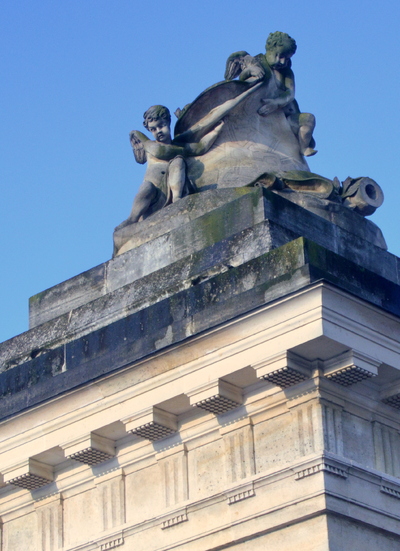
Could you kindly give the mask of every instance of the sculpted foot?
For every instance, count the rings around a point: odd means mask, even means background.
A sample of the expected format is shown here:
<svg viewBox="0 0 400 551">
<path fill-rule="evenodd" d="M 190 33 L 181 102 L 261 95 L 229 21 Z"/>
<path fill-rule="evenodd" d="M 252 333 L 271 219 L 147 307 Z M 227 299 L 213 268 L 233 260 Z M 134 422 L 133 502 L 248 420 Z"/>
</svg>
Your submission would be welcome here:
<svg viewBox="0 0 400 551">
<path fill-rule="evenodd" d="M 117 226 L 114 230 L 115 231 L 121 230 L 123 228 L 127 226 L 137 222 L 137 220 L 133 220 L 129 218 L 127 219 Z"/>
<path fill-rule="evenodd" d="M 318 151 L 313 149 L 309 147 L 303 151 L 303 155 L 308 157 L 311 156 L 315 155 L 317 152 Z"/>
</svg>

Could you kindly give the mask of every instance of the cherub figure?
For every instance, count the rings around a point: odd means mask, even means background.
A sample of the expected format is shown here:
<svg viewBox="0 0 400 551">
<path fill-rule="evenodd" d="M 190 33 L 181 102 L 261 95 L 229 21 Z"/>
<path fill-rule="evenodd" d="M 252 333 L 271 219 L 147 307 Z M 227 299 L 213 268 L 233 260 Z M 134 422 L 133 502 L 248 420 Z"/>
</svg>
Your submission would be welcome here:
<svg viewBox="0 0 400 551">
<path fill-rule="evenodd" d="M 144 114 L 143 126 L 151 132 L 156 141 L 151 140 L 140 131 L 131 131 L 130 139 L 136 161 L 141 164 L 147 163 L 147 168 L 144 179 L 134 200 L 130 216 L 118 228 L 137 222 L 142 215 L 152 211 L 151 207 L 161 202 L 161 206 L 174 202 L 192 190 L 192 185 L 187 176 L 186 156 L 200 156 L 210 149 L 219 134 L 223 124 L 222 121 L 196 143 L 177 143 L 172 139 L 170 130 L 171 116 L 168 108 L 161 105 L 156 105 L 149 108 Z"/>
<path fill-rule="evenodd" d="M 134 200 L 130 216 L 115 229 L 118 230 L 130 224 L 136 223 L 141 216 L 149 214 L 162 207 L 194 191 L 194 186 L 188 178 L 185 157 L 200 156 L 208 152 L 221 132 L 224 123 L 222 119 L 236 106 L 263 84 L 259 83 L 246 90 L 238 96 L 228 100 L 209 111 L 206 115 L 187 130 L 172 140 L 170 127 L 171 117 L 169 110 L 161 105 L 152 106 L 145 112 L 143 124 L 152 134 L 155 140 L 151 140 L 140 131 L 131 131 L 130 139 L 136 161 L 141 164 L 148 163 L 144 179 Z"/>
<path fill-rule="evenodd" d="M 254 57 L 243 51 L 232 54 L 228 59 L 225 74 L 225 79 L 230 80 L 238 76 L 241 81 L 255 82 L 261 80 L 268 81 L 273 78 L 276 84 L 276 92 L 273 97 L 269 97 L 261 100 L 263 104 L 257 111 L 262 116 L 267 116 L 274 111 L 280 108 L 285 114 L 293 132 L 296 136 L 299 142 L 301 153 L 306 156 L 311 156 L 317 153 L 312 135 L 315 125 L 315 116 L 309 113 L 301 113 L 295 97 L 295 81 L 293 72 L 291 68 L 291 59 L 297 48 L 295 40 L 285 33 L 277 32 L 269 34 L 266 44 L 266 55 L 260 54 Z"/>
</svg>

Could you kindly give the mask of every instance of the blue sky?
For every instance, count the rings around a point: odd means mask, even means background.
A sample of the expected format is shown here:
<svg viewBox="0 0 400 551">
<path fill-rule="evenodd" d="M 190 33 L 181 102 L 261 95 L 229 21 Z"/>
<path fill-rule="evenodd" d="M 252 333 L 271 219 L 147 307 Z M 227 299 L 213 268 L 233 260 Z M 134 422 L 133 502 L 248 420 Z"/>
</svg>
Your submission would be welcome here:
<svg viewBox="0 0 400 551">
<path fill-rule="evenodd" d="M 165 104 L 173 111 L 194 99 L 202 90 L 223 78 L 226 58 L 234 51 L 245 50 L 254 55 L 263 51 L 268 32 L 283 30 L 295 38 L 299 49 L 293 59 L 297 98 L 303 111 L 315 113 L 317 119 L 316 136 L 318 155 L 308 160 L 311 170 L 327 177 L 368 176 L 380 183 L 386 197 L 383 205 L 371 218 L 384 232 L 390 252 L 400 256 L 399 228 L 400 188 L 399 39 L 400 3 L 396 0 L 369 3 L 353 0 L 295 2 L 291 0 L 277 3 L 255 0 L 150 1 L 126 0 L 3 0 L 0 10 L 1 81 L 0 168 L 1 192 L 0 213 L 2 268 L 0 275 L 0 342 L 28 329 L 28 297 L 111 258 L 113 228 L 128 216 L 132 201 L 145 170 L 134 161 L 128 138 L 129 130 L 142 128 L 142 114 L 151 104 Z"/>
</svg>

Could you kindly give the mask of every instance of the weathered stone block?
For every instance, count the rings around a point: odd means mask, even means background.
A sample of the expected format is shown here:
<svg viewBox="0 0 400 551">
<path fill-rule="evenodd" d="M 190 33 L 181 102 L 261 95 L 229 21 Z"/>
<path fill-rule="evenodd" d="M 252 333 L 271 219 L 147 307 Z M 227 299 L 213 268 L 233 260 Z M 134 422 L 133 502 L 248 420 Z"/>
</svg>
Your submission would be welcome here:
<svg viewBox="0 0 400 551">
<path fill-rule="evenodd" d="M 4 416 L 33 405 L 50 396 L 72 389 L 132 363 L 169 345 L 175 344 L 236 317 L 316 281 L 323 280 L 328 281 L 395 314 L 400 314 L 400 287 L 393 283 L 310 241 L 300 238 L 234 267 L 210 275 L 204 280 L 193 280 L 188 287 L 160 300 L 155 296 L 152 304 L 144 303 L 142 308 L 131 314 L 53 350 L 44 350 L 36 357 L 0 374 L 0 386 L 3 396 L 10 396 L 0 404 L 0 415 Z"/>
</svg>

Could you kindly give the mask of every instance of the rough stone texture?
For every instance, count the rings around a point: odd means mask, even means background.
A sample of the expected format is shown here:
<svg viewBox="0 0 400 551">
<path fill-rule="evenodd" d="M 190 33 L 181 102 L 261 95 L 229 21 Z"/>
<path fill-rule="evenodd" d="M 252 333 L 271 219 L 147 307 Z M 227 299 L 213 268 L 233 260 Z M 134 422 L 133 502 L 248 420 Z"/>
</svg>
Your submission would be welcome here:
<svg viewBox="0 0 400 551">
<path fill-rule="evenodd" d="M 372 244 L 385 250 L 387 249 L 385 240 L 379 228 L 373 222 L 358 215 L 355 217 L 355 213 L 337 202 L 320 198 L 302 193 L 298 193 L 292 190 L 282 190 L 278 194 L 299 206 L 324 218 L 350 233 L 354 234 Z"/>
</svg>

